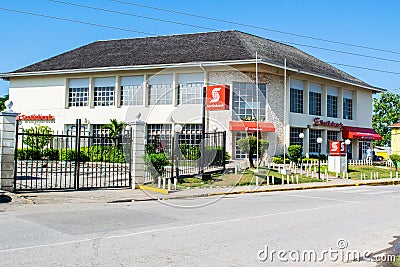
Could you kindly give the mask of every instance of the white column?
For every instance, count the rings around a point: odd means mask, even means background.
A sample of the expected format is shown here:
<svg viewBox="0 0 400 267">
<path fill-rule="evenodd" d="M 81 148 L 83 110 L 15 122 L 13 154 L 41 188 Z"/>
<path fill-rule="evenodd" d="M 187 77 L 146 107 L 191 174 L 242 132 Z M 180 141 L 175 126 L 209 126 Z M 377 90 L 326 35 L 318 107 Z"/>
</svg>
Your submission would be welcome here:
<svg viewBox="0 0 400 267">
<path fill-rule="evenodd" d="M 140 120 L 140 114 L 136 121 L 130 124 L 132 128 L 132 155 L 131 159 L 132 167 L 132 187 L 136 189 L 136 186 L 144 183 L 144 167 L 145 145 L 145 129 L 146 123 Z"/>
<path fill-rule="evenodd" d="M 0 189 L 12 192 L 14 191 L 14 161 L 15 145 L 16 125 L 15 125 L 18 114 L 11 110 L 12 105 L 12 101 L 6 101 L 6 110 L 0 113 L 0 177 Z"/>
</svg>

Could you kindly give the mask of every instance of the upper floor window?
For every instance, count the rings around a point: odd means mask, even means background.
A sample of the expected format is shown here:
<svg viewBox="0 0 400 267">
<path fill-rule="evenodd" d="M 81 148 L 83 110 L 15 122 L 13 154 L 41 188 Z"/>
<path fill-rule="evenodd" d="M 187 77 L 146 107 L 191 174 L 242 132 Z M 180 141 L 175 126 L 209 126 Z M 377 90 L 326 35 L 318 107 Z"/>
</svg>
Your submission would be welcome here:
<svg viewBox="0 0 400 267">
<path fill-rule="evenodd" d="M 121 89 L 121 100 L 120 104 L 124 106 L 127 105 L 143 105 L 143 99 L 144 89 L 143 91 L 144 76 L 128 76 L 126 77 L 121 77 L 120 85 Z"/>
<path fill-rule="evenodd" d="M 150 77 L 148 81 L 149 93 L 148 100 L 148 104 L 151 105 L 172 105 L 173 99 L 173 75 L 171 74 L 163 74 L 159 75 L 155 75 Z"/>
<path fill-rule="evenodd" d="M 82 78 L 80 79 L 70 79 L 68 85 L 69 83 L 68 90 L 68 107 L 73 107 L 88 106 L 89 98 L 89 79 L 87 78 Z"/>
<path fill-rule="evenodd" d="M 178 79 L 178 98 L 179 104 L 201 104 L 203 96 L 204 78 L 204 73 L 191 73 L 189 74 L 179 74 Z"/>
<path fill-rule="evenodd" d="M 114 104 L 115 79 L 115 77 L 109 77 L 105 78 L 95 78 L 94 81 L 94 103 L 93 101 L 94 106 L 113 106 Z"/>
<path fill-rule="evenodd" d="M 232 110 L 233 114 L 232 116 L 234 120 L 249 120 L 257 119 L 257 115 L 259 120 L 265 120 L 266 116 L 266 84 L 259 84 L 257 89 L 255 83 L 249 83 L 233 82 L 233 98 L 232 103 L 233 107 Z"/>
<path fill-rule="evenodd" d="M 321 92 L 322 88 L 320 84 L 310 83 L 309 86 L 309 114 L 313 115 L 317 115 L 320 116 L 321 114 L 321 105 L 322 107 L 321 98 Z"/>
<path fill-rule="evenodd" d="M 327 116 L 330 117 L 337 118 L 338 116 L 338 88 L 332 87 L 327 87 Z"/>
<path fill-rule="evenodd" d="M 290 112 L 299 113 L 303 113 L 303 98 L 304 82 L 300 80 L 291 79 L 290 84 Z"/>
<path fill-rule="evenodd" d="M 353 120 L 353 104 L 352 93 L 351 91 L 343 90 L 343 119 Z"/>
</svg>

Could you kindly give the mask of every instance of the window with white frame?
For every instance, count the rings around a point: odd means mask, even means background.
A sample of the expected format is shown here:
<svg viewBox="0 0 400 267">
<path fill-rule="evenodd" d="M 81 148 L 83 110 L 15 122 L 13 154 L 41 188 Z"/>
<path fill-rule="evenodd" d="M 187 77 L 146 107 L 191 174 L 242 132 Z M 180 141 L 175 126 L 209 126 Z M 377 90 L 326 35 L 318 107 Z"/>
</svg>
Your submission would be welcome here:
<svg viewBox="0 0 400 267">
<path fill-rule="evenodd" d="M 352 92 L 347 90 L 343 90 L 343 119 L 353 120 L 353 105 Z"/>
<path fill-rule="evenodd" d="M 297 113 L 302 113 L 304 112 L 303 105 L 303 100 L 304 82 L 301 80 L 291 79 L 290 82 L 290 112 Z"/>
<path fill-rule="evenodd" d="M 78 79 L 70 79 L 68 82 L 68 107 L 77 107 L 88 106 L 89 100 L 89 79 L 87 78 L 80 78 Z"/>
<path fill-rule="evenodd" d="M 310 129 L 309 134 L 309 153 L 316 154 L 319 152 L 319 144 L 317 143 L 317 139 L 318 137 L 322 137 L 322 131 L 320 130 L 316 130 Z"/>
<path fill-rule="evenodd" d="M 114 104 L 115 79 L 115 77 L 109 77 L 105 78 L 95 78 L 94 81 L 94 106 L 113 106 Z"/>
<path fill-rule="evenodd" d="M 178 98 L 179 104 L 201 104 L 203 96 L 204 78 L 204 73 L 192 73 L 188 74 L 178 74 Z"/>
<path fill-rule="evenodd" d="M 290 145 L 299 145 L 303 146 L 303 139 L 305 138 L 301 138 L 299 137 L 300 133 L 303 133 L 304 135 L 304 129 L 302 128 L 291 127 L 290 130 Z"/>
<path fill-rule="evenodd" d="M 144 101 L 143 99 L 144 91 L 143 89 L 144 77 L 143 75 L 139 76 L 131 76 L 121 77 L 120 83 L 121 93 L 121 98 L 120 102 L 121 106 L 134 105 L 143 105 Z"/>
<path fill-rule="evenodd" d="M 237 144 L 237 141 L 243 138 L 245 138 L 254 134 L 247 132 L 241 132 L 237 131 L 239 132 L 235 132 L 235 159 L 244 159 L 248 158 L 248 154 L 247 151 L 245 151 L 241 150 Z"/>
<path fill-rule="evenodd" d="M 179 139 L 181 143 L 189 144 L 193 145 L 197 145 L 201 142 L 202 136 L 202 125 L 200 124 L 183 124 L 182 133 L 181 131 Z"/>
<path fill-rule="evenodd" d="M 258 84 L 258 90 L 254 83 L 233 82 L 233 89 L 232 112 L 233 112 L 232 116 L 234 120 L 265 120 L 266 116 L 266 84 Z M 257 119 L 257 114 L 259 116 Z"/>
<path fill-rule="evenodd" d="M 171 151 L 172 125 L 170 124 L 147 124 L 147 144 L 149 145 L 153 145 L 155 152 Z"/>
<path fill-rule="evenodd" d="M 337 118 L 338 116 L 338 88 L 332 87 L 327 87 L 327 115 L 328 117 Z"/>
<path fill-rule="evenodd" d="M 93 141 L 93 145 L 97 145 L 108 146 L 113 144 L 112 140 L 109 137 L 109 129 L 107 129 L 101 128 L 105 125 L 103 124 L 92 124 L 90 127 L 91 135 L 94 137 L 90 139 Z"/>
<path fill-rule="evenodd" d="M 149 90 L 148 103 L 150 105 L 172 105 L 173 99 L 173 75 L 171 74 L 161 74 L 159 75 L 154 75 L 149 78 L 148 83 Z"/>
<path fill-rule="evenodd" d="M 309 84 L 309 114 L 314 115 L 321 116 L 321 105 L 322 107 L 321 94 L 322 88 L 320 84 L 310 83 Z"/>
</svg>

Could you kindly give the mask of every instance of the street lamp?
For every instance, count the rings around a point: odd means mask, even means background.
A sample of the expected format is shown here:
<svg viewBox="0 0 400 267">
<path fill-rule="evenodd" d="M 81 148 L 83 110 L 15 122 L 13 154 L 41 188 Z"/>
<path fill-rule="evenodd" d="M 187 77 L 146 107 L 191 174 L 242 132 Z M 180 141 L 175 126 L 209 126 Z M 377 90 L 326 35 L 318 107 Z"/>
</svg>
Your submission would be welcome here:
<svg viewBox="0 0 400 267">
<path fill-rule="evenodd" d="M 346 149 L 346 172 L 348 172 L 348 160 L 347 145 L 348 147 L 351 143 L 351 140 L 350 139 L 346 139 L 345 141 Z"/>
<path fill-rule="evenodd" d="M 320 181 L 320 160 L 321 148 L 321 144 L 323 141 L 324 140 L 320 137 L 317 138 L 318 148 L 318 178 Z"/>
<path fill-rule="evenodd" d="M 302 159 L 303 149 L 303 145 L 304 133 L 300 132 L 302 133 L 299 133 L 299 137 L 301 140 L 301 148 L 300 163 L 300 167 L 302 170 Z"/>
</svg>

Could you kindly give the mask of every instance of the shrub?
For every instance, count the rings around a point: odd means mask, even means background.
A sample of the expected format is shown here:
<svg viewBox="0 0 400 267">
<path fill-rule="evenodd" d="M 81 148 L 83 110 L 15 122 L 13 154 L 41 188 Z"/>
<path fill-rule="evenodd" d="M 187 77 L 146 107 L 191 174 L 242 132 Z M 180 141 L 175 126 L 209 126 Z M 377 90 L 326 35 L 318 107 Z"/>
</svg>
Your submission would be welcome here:
<svg viewBox="0 0 400 267">
<path fill-rule="evenodd" d="M 400 161 L 400 155 L 396 154 L 392 154 L 391 153 L 390 158 L 395 166 L 397 172 L 397 163 L 399 163 Z"/>
<path fill-rule="evenodd" d="M 278 156 L 274 156 L 272 160 L 273 163 L 278 164 L 282 164 L 284 163 L 284 159 L 283 155 L 276 155 Z M 288 157 L 287 158 L 286 156 L 285 161 L 286 164 L 290 163 L 290 161 Z"/>
<path fill-rule="evenodd" d="M 153 177 L 157 177 L 161 175 L 164 171 L 164 167 L 166 166 L 170 166 L 171 164 L 168 159 L 165 153 L 160 153 L 156 154 L 155 153 L 151 154 L 146 154 L 145 157 L 145 163 Z"/>
<path fill-rule="evenodd" d="M 199 159 L 200 155 L 200 146 L 198 145 L 181 144 L 179 147 L 180 152 L 186 160 L 195 160 Z"/>
<path fill-rule="evenodd" d="M 302 146 L 300 145 L 290 145 L 288 148 L 288 152 L 290 160 L 296 162 L 296 163 L 298 162 L 300 157 L 301 157 L 302 151 Z"/>
<path fill-rule="evenodd" d="M 43 151 L 42 155 L 44 159 L 45 158 L 49 160 L 59 160 L 60 156 L 59 155 L 60 153 L 58 149 L 48 148 L 47 148 Z"/>
<path fill-rule="evenodd" d="M 20 160 L 37 160 L 42 158 L 42 154 L 41 151 L 35 149 L 25 148 L 23 149 L 18 149 L 17 152 L 17 159 Z"/>
<path fill-rule="evenodd" d="M 59 154 L 60 155 L 59 157 L 61 161 L 75 161 L 76 154 L 77 154 L 75 150 L 71 149 L 63 149 L 65 150 L 61 150 Z M 89 160 L 89 157 L 84 152 L 86 151 L 82 150 L 81 150 L 79 155 L 80 159 L 81 162 L 85 162 Z"/>
</svg>

